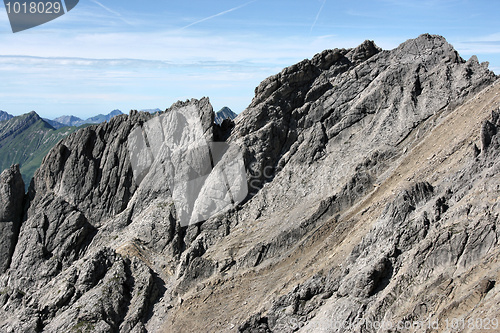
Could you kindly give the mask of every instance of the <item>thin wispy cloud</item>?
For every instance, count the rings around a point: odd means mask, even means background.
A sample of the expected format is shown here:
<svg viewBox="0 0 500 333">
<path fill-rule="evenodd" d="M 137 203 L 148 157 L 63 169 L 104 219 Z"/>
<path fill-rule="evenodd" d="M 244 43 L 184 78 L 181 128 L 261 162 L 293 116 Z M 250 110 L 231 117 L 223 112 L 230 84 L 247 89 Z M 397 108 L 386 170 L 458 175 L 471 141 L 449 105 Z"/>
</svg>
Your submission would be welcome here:
<svg viewBox="0 0 500 333">
<path fill-rule="evenodd" d="M 495 15 L 500 9 L 500 3 L 493 2 L 485 9 L 471 1 L 457 0 L 365 0 L 343 6 L 334 6 L 325 0 L 297 1 L 291 6 L 281 7 L 279 1 L 236 0 L 225 7 L 215 7 L 209 2 L 199 2 L 196 7 L 187 6 L 181 2 L 152 1 L 146 7 L 135 1 L 91 0 L 80 4 L 71 14 L 25 33 L 12 34 L 5 8 L 0 8 L 0 41 L 4 47 L 0 50 L 1 108 L 19 114 L 35 109 L 45 115 L 69 112 L 86 116 L 90 109 L 94 113 L 105 113 L 116 108 L 165 107 L 179 99 L 210 96 L 215 109 L 226 105 L 240 111 L 247 107 L 253 97 L 254 88 L 264 79 L 286 67 L 325 49 L 355 47 L 368 37 L 384 49 L 392 49 L 408 38 L 413 38 L 423 32 L 443 34 L 466 59 L 475 53 L 481 61 L 491 61 L 491 68 L 499 73 L 500 55 L 500 33 Z M 230 29 L 225 29 L 218 23 L 234 17 Z M 52 94 L 62 90 L 74 94 L 66 99 Z M 96 99 L 88 99 L 79 93 L 96 95 Z M 125 97 L 136 93 L 152 97 Z M 303 17 L 307 12 L 310 18 L 304 21 L 296 18 Z M 113 96 L 117 100 L 110 101 L 102 95 Z M 36 92 L 41 97 L 35 101 L 31 98 Z M 55 100 L 43 100 L 44 93 Z M 324 21 L 327 16 L 336 19 Z M 279 18 L 274 14 L 280 10 Z"/>
<path fill-rule="evenodd" d="M 310 29 L 310 31 L 311 33 L 314 28 L 318 20 L 320 15 L 323 10 L 324 6 L 326 2 L 326 0 L 323 0 L 323 2 L 320 8 L 312 25 Z"/>
<path fill-rule="evenodd" d="M 169 69 L 186 70 L 190 69 L 199 70 L 207 70 L 216 69 L 230 71 L 238 70 L 242 72 L 260 70 L 268 70 L 272 65 L 265 66 L 246 61 L 228 61 L 224 60 L 206 61 L 190 61 L 176 62 L 160 60 L 133 59 L 131 58 L 101 59 L 70 57 L 49 57 L 0 55 L 0 70 L 4 70 L 11 67 L 15 71 L 30 72 L 34 73 L 40 68 L 52 71 L 58 68 L 75 69 L 84 68 L 87 70 L 95 70 L 100 71 L 103 69 L 123 68 L 128 71 L 132 71 L 136 69 L 150 69 L 154 70 Z"/>
<path fill-rule="evenodd" d="M 481 36 L 477 36 L 472 38 L 462 39 L 462 38 L 453 44 L 459 52 L 461 54 L 466 55 L 479 54 L 477 53 L 488 54 L 500 54 L 500 33 L 494 33 L 489 35 Z M 499 71 L 495 68 L 495 72 Z"/>
<path fill-rule="evenodd" d="M 92 0 L 90 1 L 96 4 L 111 14 L 112 14 L 127 24 L 132 25 L 133 25 L 130 21 L 126 20 L 119 12 L 115 11 L 104 5 L 100 2 L 96 0 Z"/>
<path fill-rule="evenodd" d="M 183 30 L 198 24 L 212 19 L 229 13 L 235 11 L 244 7 L 248 5 L 257 1 L 258 0 L 253 0 L 239 6 L 232 8 L 222 12 L 216 14 L 199 20 L 189 24 L 179 29 L 179 30 Z"/>
</svg>

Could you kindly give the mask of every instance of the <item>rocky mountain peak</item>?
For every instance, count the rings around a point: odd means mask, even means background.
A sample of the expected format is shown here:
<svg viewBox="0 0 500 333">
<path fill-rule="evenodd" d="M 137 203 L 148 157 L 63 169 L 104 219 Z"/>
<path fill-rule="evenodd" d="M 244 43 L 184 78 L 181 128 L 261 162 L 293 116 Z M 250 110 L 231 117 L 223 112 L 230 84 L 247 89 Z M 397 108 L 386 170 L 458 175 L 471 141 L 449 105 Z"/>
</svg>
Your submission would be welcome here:
<svg viewBox="0 0 500 333">
<path fill-rule="evenodd" d="M 368 155 L 377 141 L 380 147 L 395 147 L 408 137 L 421 122 L 434 114 L 458 103 L 470 94 L 476 92 L 496 79 L 495 74 L 477 62 L 471 61 L 465 62 L 443 37 L 425 34 L 404 43 L 391 51 L 380 51 L 373 42 L 366 41 L 356 48 L 328 50 L 285 69 L 280 73 L 264 80 L 257 89 L 253 101 L 238 120 L 232 136 L 235 141 L 238 136 L 247 142 L 266 140 L 266 145 L 246 145 L 248 161 L 256 170 L 257 179 L 252 179 L 258 188 L 266 182 L 263 170 L 279 171 L 295 156 L 310 163 L 324 156 L 328 142 L 343 142 L 332 147 L 341 156 L 346 156 L 353 148 Z M 360 159 L 350 158 L 351 168 L 361 161 L 361 154 Z M 366 126 L 366 132 L 355 132 L 359 126 Z M 253 160 L 256 155 L 263 156 L 257 160 Z"/>
<path fill-rule="evenodd" d="M 34 111 L 32 111 L 22 116 L 23 118 L 24 116 L 23 123 L 28 124 L 32 124 L 38 121 L 42 120 L 42 118 Z"/>
<path fill-rule="evenodd" d="M 377 47 L 374 42 L 369 40 L 366 40 L 361 44 L 357 47 L 349 51 L 346 55 L 352 64 L 356 65 L 368 59 L 374 55 L 380 52 L 381 48 Z"/>
<path fill-rule="evenodd" d="M 32 111 L 28 113 L 18 117 L 14 117 L 6 121 L 0 123 L 0 141 L 9 136 L 15 137 L 34 124 L 39 123 L 43 126 L 45 126 L 48 128 L 52 128 L 50 125 L 43 121 L 35 111 Z"/>
<path fill-rule="evenodd" d="M 214 113 L 208 98 L 178 102 L 157 115 L 134 111 L 69 135 L 50 151 L 31 183 L 24 209 L 14 214 L 22 224 L 1 242 L 7 250 L 0 279 L 0 330 L 8 331 L 181 332 L 258 332 L 377 331 L 361 324 L 371 321 L 437 318 L 441 320 L 478 315 L 498 316 L 494 303 L 499 291 L 499 201 L 499 84 L 496 75 L 472 58 L 467 62 L 440 36 L 422 35 L 391 50 L 381 50 L 370 40 L 355 48 L 327 50 L 267 78 L 256 88 L 253 102 L 226 129 L 214 124 Z M 18 187 L 15 168 L 0 177 L 6 194 Z M 337 329 L 333 323 L 350 324 L 349 329 Z"/>
<path fill-rule="evenodd" d="M 108 115 L 108 116 L 113 117 L 118 115 L 122 115 L 124 113 L 120 111 L 122 110 L 114 109 L 116 110 L 111 111 Z"/>
<path fill-rule="evenodd" d="M 463 63 L 464 61 L 458 54 L 458 52 L 448 43 L 444 37 L 436 35 L 424 34 L 415 39 L 411 39 L 402 44 L 396 49 L 399 56 L 404 63 L 409 63 L 415 60 L 423 65 L 434 65 L 442 62 L 447 63 L 447 62 L 454 63 Z"/>
<path fill-rule="evenodd" d="M 166 111 L 179 109 L 190 105 L 194 106 L 198 114 L 198 116 L 204 135 L 206 135 L 208 140 L 213 140 L 212 129 L 214 122 L 215 115 L 213 111 L 213 108 L 208 98 L 204 97 L 199 100 L 194 99 L 183 101 L 179 101 L 175 103 Z"/>
<path fill-rule="evenodd" d="M 5 121 L 10 119 L 14 117 L 15 116 L 13 116 L 8 113 L 4 111 L 0 110 L 0 121 Z"/>
<path fill-rule="evenodd" d="M 226 119 L 228 120 L 226 123 L 236 118 L 237 114 L 233 112 L 230 108 L 226 107 L 223 107 L 223 108 L 216 113 L 215 112 L 215 116 L 214 120 L 216 124 L 221 125 Z"/>
</svg>

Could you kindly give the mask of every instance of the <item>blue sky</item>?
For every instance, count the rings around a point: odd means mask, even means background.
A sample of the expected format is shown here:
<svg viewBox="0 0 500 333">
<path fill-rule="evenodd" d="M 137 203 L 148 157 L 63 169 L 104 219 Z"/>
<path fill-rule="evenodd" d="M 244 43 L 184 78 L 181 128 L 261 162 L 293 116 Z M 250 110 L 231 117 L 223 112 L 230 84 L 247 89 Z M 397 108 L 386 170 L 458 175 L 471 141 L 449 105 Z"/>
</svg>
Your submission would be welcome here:
<svg viewBox="0 0 500 333">
<path fill-rule="evenodd" d="M 355 47 L 368 38 L 384 49 L 391 49 L 408 39 L 426 33 L 444 35 L 466 60 L 475 53 L 481 61 L 490 61 L 490 68 L 500 75 L 500 1 L 436 0 L 381 0 L 359 1 L 309 0 L 292 1 L 288 0 L 152 1 L 80 0 L 79 4 L 66 15 L 40 26 L 13 34 L 4 7 L 0 11 L 0 109 L 16 115 L 34 110 L 48 119 L 70 113 L 83 118 L 117 109 L 127 112 L 131 109 L 166 108 L 179 99 L 209 97 L 216 110 L 228 106 L 239 113 L 249 105 L 259 82 L 286 67 L 328 48 Z"/>
</svg>

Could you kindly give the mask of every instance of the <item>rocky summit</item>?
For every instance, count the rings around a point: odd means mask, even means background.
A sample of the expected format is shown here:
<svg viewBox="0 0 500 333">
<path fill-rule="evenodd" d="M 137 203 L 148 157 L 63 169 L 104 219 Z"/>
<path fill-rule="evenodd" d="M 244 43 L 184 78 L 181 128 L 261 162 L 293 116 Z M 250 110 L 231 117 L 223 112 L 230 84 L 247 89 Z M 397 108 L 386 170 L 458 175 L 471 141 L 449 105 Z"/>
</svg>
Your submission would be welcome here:
<svg viewBox="0 0 500 333">
<path fill-rule="evenodd" d="M 354 49 L 330 49 L 285 69 L 261 82 L 249 107 L 232 122 L 216 125 L 208 98 L 176 103 L 162 113 L 133 112 L 77 131 L 58 143 L 48 154 L 32 180 L 27 195 L 17 166 L 0 174 L 0 331 L 7 332 L 444 332 L 498 331 L 500 316 L 500 84 L 496 75 L 474 56 L 465 61 L 443 37 L 424 34 L 386 52 L 369 40 Z"/>
</svg>

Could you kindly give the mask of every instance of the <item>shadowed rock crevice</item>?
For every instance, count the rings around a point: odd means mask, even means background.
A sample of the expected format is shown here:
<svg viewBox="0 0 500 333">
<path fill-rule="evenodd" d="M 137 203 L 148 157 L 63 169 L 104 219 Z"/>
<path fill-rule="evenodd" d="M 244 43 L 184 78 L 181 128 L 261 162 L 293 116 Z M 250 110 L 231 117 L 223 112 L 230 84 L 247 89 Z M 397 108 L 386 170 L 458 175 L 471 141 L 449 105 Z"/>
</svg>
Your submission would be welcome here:
<svg viewBox="0 0 500 333">
<path fill-rule="evenodd" d="M 481 141 L 482 151 L 486 151 L 491 144 L 494 138 L 498 132 L 498 129 L 500 125 L 500 119 L 498 111 L 493 111 L 492 114 L 492 118 L 490 122 L 490 120 L 486 120 L 483 124 L 481 130 Z M 498 146 L 494 147 L 497 148 Z"/>
<path fill-rule="evenodd" d="M 24 190 L 24 183 L 20 172 L 19 165 L 13 165 L 10 169 L 3 171 L 0 175 L 0 273 L 4 273 L 10 266 L 15 247 L 18 242 L 19 234 L 24 213 L 23 209 L 25 197 Z"/>
</svg>

